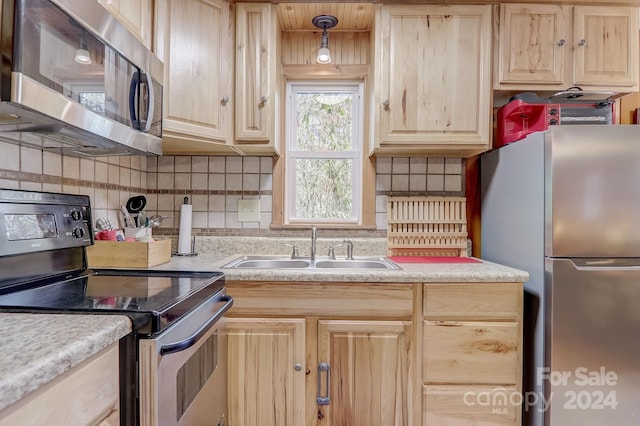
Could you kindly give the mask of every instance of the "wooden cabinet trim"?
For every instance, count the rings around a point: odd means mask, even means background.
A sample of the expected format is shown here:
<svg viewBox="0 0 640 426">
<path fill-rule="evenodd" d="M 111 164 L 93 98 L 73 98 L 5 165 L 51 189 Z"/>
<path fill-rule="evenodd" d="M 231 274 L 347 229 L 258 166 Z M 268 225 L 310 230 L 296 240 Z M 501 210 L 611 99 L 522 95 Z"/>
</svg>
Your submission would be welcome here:
<svg viewBox="0 0 640 426">
<path fill-rule="evenodd" d="M 248 315 L 258 313 L 262 315 L 301 316 L 313 315 L 317 316 L 374 317 L 410 318 L 413 313 L 413 284 L 409 283 L 390 284 L 386 283 L 318 283 L 258 282 L 239 282 L 227 281 L 227 291 L 235 300 L 232 315 Z"/>
</svg>

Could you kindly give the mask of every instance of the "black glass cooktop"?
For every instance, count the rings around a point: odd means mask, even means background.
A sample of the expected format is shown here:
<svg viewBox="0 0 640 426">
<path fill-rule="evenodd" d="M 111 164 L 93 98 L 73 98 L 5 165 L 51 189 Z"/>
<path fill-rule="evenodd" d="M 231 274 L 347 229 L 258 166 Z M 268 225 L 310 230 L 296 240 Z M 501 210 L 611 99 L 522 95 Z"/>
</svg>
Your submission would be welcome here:
<svg viewBox="0 0 640 426">
<path fill-rule="evenodd" d="M 102 314 L 114 313 L 127 315 L 132 319 L 134 330 L 140 334 L 154 334 L 164 329 L 191 309 L 224 289 L 224 276 L 222 272 L 158 271 L 140 270 L 88 270 L 79 276 L 70 279 L 37 284 L 32 288 L 7 294 L 0 295 L 0 311 L 14 311 L 30 312 L 39 311 L 94 313 Z"/>
</svg>

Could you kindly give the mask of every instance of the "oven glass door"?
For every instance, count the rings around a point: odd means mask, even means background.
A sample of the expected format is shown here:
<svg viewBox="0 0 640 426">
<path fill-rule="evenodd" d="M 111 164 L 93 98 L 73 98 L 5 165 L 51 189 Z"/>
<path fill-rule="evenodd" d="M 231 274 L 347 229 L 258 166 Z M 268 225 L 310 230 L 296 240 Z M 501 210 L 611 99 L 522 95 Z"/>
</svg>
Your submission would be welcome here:
<svg viewBox="0 0 640 426">
<path fill-rule="evenodd" d="M 67 97 L 81 104 L 94 113 L 107 117 L 136 129 L 140 128 L 139 118 L 137 113 L 141 84 L 146 81 L 142 72 L 120 54 L 88 31 L 79 23 L 55 5 L 46 0 L 19 0 L 19 18 L 16 29 L 16 59 L 14 69 Z"/>
</svg>

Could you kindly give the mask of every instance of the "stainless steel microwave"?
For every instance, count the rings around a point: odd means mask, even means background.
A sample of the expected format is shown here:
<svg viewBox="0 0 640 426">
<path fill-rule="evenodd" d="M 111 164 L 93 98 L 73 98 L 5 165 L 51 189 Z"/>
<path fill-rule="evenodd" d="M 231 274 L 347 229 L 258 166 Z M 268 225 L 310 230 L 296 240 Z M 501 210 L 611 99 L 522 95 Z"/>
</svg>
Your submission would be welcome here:
<svg viewBox="0 0 640 426">
<path fill-rule="evenodd" d="M 162 131 L 162 95 L 163 63 L 95 0 L 2 0 L 0 4 L 0 40 L 2 59 L 0 66 L 0 140 L 35 146 L 40 149 L 81 156 L 124 155 L 160 155 Z"/>
</svg>

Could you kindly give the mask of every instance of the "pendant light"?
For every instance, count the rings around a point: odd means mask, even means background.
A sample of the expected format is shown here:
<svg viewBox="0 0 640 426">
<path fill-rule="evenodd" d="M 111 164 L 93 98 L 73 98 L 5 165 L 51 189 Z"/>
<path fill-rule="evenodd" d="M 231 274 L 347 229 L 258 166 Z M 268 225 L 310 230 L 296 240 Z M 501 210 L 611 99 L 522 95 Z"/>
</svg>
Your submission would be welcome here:
<svg viewBox="0 0 640 426">
<path fill-rule="evenodd" d="M 313 18 L 312 23 L 315 26 L 323 30 L 322 35 L 320 48 L 316 59 L 317 63 L 322 64 L 328 64 L 332 62 L 330 51 L 328 47 L 328 36 L 327 29 L 335 27 L 339 21 L 334 16 L 326 15 L 320 15 Z"/>
<path fill-rule="evenodd" d="M 83 64 L 91 64 L 92 60 L 89 52 L 84 34 L 81 34 L 79 42 L 79 47 L 76 51 L 75 57 L 74 59 L 76 63 Z"/>
</svg>

